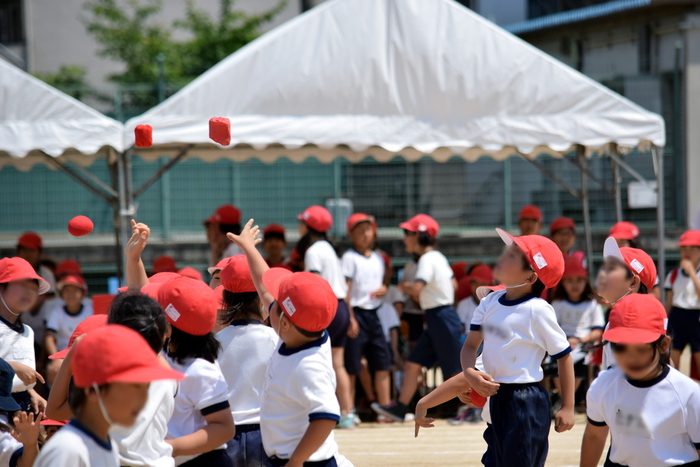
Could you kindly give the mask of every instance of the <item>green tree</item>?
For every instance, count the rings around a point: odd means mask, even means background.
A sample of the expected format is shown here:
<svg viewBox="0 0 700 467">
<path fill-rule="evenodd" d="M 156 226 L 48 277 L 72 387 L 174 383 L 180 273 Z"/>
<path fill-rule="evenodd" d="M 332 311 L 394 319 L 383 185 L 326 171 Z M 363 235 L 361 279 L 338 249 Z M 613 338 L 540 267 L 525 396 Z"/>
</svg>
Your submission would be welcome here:
<svg viewBox="0 0 700 467">
<path fill-rule="evenodd" d="M 37 74 L 36 76 L 48 84 L 79 100 L 89 97 L 95 96 L 95 91 L 87 84 L 86 77 L 86 71 L 84 67 L 74 65 L 72 66 L 62 66 L 57 73 L 53 73 Z"/>
</svg>

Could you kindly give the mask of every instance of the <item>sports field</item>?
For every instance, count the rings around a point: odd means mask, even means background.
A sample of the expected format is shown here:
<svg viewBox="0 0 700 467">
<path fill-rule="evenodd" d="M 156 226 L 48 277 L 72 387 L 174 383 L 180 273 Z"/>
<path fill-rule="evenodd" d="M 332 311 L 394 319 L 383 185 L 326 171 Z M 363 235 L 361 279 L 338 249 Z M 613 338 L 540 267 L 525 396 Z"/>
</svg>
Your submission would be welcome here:
<svg viewBox="0 0 700 467">
<path fill-rule="evenodd" d="M 480 458 L 487 446 L 481 437 L 486 423 L 451 426 L 443 420 L 437 420 L 435 428 L 420 431 L 419 437 L 414 439 L 414 424 L 363 424 L 351 431 L 336 430 L 336 439 L 340 446 L 340 452 L 351 460 L 356 467 L 383 466 L 481 466 Z M 552 467 L 577 466 L 579 461 L 579 451 L 586 420 L 585 415 L 578 413 L 576 426 L 570 431 L 563 434 L 555 433 L 553 427 L 550 434 L 550 449 L 547 465 Z"/>
</svg>

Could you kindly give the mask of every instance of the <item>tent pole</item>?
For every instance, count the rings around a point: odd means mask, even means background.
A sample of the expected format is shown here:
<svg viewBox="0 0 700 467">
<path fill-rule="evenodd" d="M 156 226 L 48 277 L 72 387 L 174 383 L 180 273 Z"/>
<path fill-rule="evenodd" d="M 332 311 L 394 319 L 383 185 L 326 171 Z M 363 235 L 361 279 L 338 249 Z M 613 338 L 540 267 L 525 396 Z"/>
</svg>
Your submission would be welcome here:
<svg viewBox="0 0 700 467">
<path fill-rule="evenodd" d="M 664 196 L 664 186 L 663 151 L 659 151 L 657 147 L 652 145 L 651 149 L 656 178 L 657 188 L 656 187 L 657 195 L 657 266 L 658 278 L 661 285 L 665 279 L 665 235 Z M 662 289 L 661 298 L 662 303 L 665 303 L 665 294 Z"/>
<path fill-rule="evenodd" d="M 126 259 L 124 249 L 126 243 L 130 237 L 130 221 L 133 214 L 133 205 L 131 201 L 128 187 L 130 176 L 127 172 L 131 166 L 129 162 L 131 155 L 131 149 L 119 154 L 118 162 L 119 192 L 119 228 L 120 232 L 119 241 L 120 256 L 122 268 L 122 271 L 125 271 L 126 263 Z M 126 283 L 125 273 L 122 276 L 122 284 Z"/>
<path fill-rule="evenodd" d="M 613 177 L 613 192 L 615 200 L 615 206 L 616 222 L 620 222 L 623 220 L 622 213 L 622 208 L 620 186 L 621 179 L 620 174 L 619 166 L 616 161 L 612 158 L 610 158 L 611 165 Z M 617 152 L 617 146 L 614 146 L 611 150 Z"/>
<path fill-rule="evenodd" d="M 581 182 L 581 191 L 580 189 L 584 226 L 585 242 L 586 252 L 587 268 L 589 272 L 589 275 L 593 273 L 592 238 L 591 231 L 589 205 L 588 182 L 588 176 L 586 168 L 587 160 L 582 146 L 578 146 L 576 151 L 578 163 L 580 168 Z"/>
<path fill-rule="evenodd" d="M 117 270 L 117 277 L 121 279 L 124 275 L 124 271 L 122 261 L 122 251 L 120 247 L 121 225 L 120 214 L 119 179 L 120 181 L 119 170 L 119 164 L 118 160 L 120 156 L 118 152 L 115 157 L 111 158 L 112 162 L 108 161 L 108 166 L 110 173 L 111 184 L 113 189 L 118 192 L 118 196 L 112 199 L 110 203 L 113 213 L 113 226 L 115 242 L 114 248 L 115 258 L 115 262 Z"/>
<path fill-rule="evenodd" d="M 190 144 L 185 147 L 176 155 L 160 168 L 146 181 L 137 189 L 134 191 L 132 190 L 132 199 L 135 199 L 139 197 L 154 183 L 165 173 L 184 158 L 192 147 L 194 147 L 194 144 Z M 129 168 L 131 165 L 131 159 L 129 159 Z"/>
<path fill-rule="evenodd" d="M 73 170 L 73 168 L 51 156 L 43 152 L 42 155 L 53 165 L 62 172 L 84 187 L 98 197 L 108 203 L 112 201 L 113 197 L 101 191 L 84 178 L 77 172 Z"/>
<path fill-rule="evenodd" d="M 564 181 L 552 172 L 544 167 L 541 163 L 533 159 L 530 159 L 526 157 L 521 157 L 530 163 L 542 173 L 550 179 L 559 185 L 576 198 L 581 199 L 581 193 L 573 188 L 566 182 Z"/>
</svg>

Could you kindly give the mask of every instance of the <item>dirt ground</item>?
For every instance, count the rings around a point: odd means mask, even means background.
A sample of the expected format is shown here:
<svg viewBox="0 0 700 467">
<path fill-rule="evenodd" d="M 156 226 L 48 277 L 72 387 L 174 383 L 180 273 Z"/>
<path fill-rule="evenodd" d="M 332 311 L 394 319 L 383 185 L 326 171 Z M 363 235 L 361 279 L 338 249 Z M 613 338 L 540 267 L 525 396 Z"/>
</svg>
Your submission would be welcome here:
<svg viewBox="0 0 700 467">
<path fill-rule="evenodd" d="M 344 431 L 336 430 L 336 439 L 340 447 L 340 452 L 353 462 L 356 467 L 383 466 L 481 466 L 480 458 L 487 447 L 481 436 L 485 428 L 485 423 L 451 426 L 443 420 L 437 420 L 435 428 L 420 431 L 419 437 L 414 439 L 414 424 L 363 424 L 353 430 Z M 550 446 L 547 466 L 555 467 L 578 466 L 581 441 L 586 422 L 585 415 L 577 415 L 577 423 L 572 430 L 563 434 L 557 434 L 552 427 L 550 435 Z"/>
</svg>

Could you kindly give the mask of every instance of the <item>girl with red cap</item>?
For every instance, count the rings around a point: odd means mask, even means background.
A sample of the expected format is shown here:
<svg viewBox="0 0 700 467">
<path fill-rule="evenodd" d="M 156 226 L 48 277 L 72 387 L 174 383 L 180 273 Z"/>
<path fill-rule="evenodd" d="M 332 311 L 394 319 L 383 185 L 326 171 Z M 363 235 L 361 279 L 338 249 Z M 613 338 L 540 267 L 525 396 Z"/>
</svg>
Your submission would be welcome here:
<svg viewBox="0 0 700 467">
<path fill-rule="evenodd" d="M 640 248 L 639 243 L 639 238 L 640 232 L 637 226 L 631 222 L 623 221 L 615 224 L 610 228 L 608 236 L 615 239 L 619 247 L 623 247 Z"/>
<path fill-rule="evenodd" d="M 408 406 L 416 391 L 423 367 L 431 368 L 438 361 L 446 379 L 461 371 L 459 360 L 461 325 L 457 314 L 453 306 L 456 283 L 452 270 L 445 256 L 436 249 L 436 240 L 439 230 L 439 225 L 431 216 L 419 214 L 399 225 L 405 231 L 404 242 L 407 252 L 419 254 L 415 282 L 402 284 L 402 291 L 420 302 L 420 306 L 425 311 L 426 329 L 417 342 L 406 362 L 404 380 L 398 400 L 384 406 L 375 403 L 371 404 L 374 411 L 395 421 L 404 422 Z"/>
<path fill-rule="evenodd" d="M 584 252 L 573 249 L 576 241 L 576 225 L 573 219 L 566 217 L 560 217 L 551 222 L 549 229 L 550 237 L 559 248 L 564 255 L 572 256 L 581 262 L 585 267 L 585 256 Z"/>
<path fill-rule="evenodd" d="M 351 426 L 355 417 L 352 412 L 353 404 L 350 385 L 350 379 L 345 366 L 345 347 L 348 336 L 354 338 L 358 335 L 359 328 L 352 311 L 347 304 L 348 286 L 342 271 L 341 263 L 333 246 L 329 243 L 327 234 L 333 223 L 333 218 L 330 212 L 321 206 L 314 205 L 307 208 L 298 216 L 299 222 L 299 233 L 301 237 L 295 249 L 303 261 L 303 270 L 316 274 L 327 280 L 331 286 L 338 300 L 338 306 L 336 314 L 328 329 L 331 343 L 333 358 L 333 366 L 336 374 L 337 384 L 337 395 L 341 410 L 341 424 L 345 426 Z"/>
<path fill-rule="evenodd" d="M 594 380 L 587 394 L 587 423 L 581 449 L 580 467 L 593 467 L 599 465 L 609 433 L 613 435 L 605 466 L 700 466 L 700 389 L 696 383 L 669 365 L 670 338 L 667 334 L 666 310 L 659 301 L 647 295 L 634 294 L 621 299 L 613 306 L 608 327 L 602 337 L 612 345 L 616 367 L 603 372 Z"/>
<path fill-rule="evenodd" d="M 669 313 L 669 324 L 673 337 L 671 356 L 673 362 L 679 364 L 683 350 L 690 344 L 693 362 L 700 375 L 700 231 L 690 230 L 682 234 L 679 240 L 681 259 L 679 267 L 673 270 L 667 275 L 664 286 L 666 290 L 666 306 Z"/>
<path fill-rule="evenodd" d="M 37 381 L 44 382 L 43 378 L 36 370 L 34 340 L 34 334 L 31 328 L 21 322 L 20 316 L 30 311 L 35 305 L 40 295 L 47 293 L 50 288 L 49 283 L 37 274 L 30 264 L 21 257 L 0 259 L 0 357 L 9 363 L 15 372 L 12 388 L 12 395 L 24 411 L 32 411 L 38 414 L 44 412 L 46 407 L 46 401 L 36 393 L 33 388 Z"/>
</svg>

